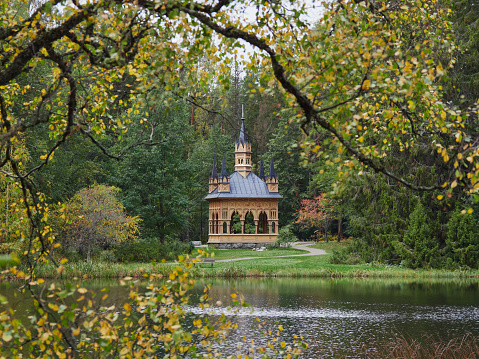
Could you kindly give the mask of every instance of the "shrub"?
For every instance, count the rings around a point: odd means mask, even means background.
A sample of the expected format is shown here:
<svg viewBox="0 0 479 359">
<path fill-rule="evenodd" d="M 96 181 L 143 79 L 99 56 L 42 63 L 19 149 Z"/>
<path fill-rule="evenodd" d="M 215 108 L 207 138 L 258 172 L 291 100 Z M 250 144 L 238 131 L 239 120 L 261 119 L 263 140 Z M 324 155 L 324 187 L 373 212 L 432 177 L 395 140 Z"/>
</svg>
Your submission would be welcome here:
<svg viewBox="0 0 479 359">
<path fill-rule="evenodd" d="M 279 230 L 278 237 L 278 238 L 276 242 L 277 245 L 285 247 L 290 247 L 292 243 L 298 241 L 298 239 L 292 231 L 290 225 L 288 225 L 283 227 Z"/>
<path fill-rule="evenodd" d="M 363 264 L 364 260 L 362 259 L 361 255 L 354 251 L 353 247 L 348 247 L 341 250 L 334 250 L 329 260 L 330 264 L 341 264 L 354 265 Z"/>
<path fill-rule="evenodd" d="M 191 242 L 186 243 L 176 240 L 168 241 L 164 244 L 161 243 L 160 239 L 154 238 L 146 239 L 135 242 L 130 242 L 122 243 L 113 250 L 114 255 L 119 262 L 143 262 L 160 261 L 163 259 L 170 260 L 174 259 L 181 254 L 189 254 L 195 249 Z"/>
</svg>

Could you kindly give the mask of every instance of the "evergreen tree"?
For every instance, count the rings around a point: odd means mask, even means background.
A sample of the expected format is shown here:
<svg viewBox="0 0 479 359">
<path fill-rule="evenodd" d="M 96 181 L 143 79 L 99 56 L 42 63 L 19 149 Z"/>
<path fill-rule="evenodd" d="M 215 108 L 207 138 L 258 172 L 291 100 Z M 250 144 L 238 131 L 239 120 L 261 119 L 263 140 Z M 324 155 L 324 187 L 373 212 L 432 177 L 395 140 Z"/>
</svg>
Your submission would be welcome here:
<svg viewBox="0 0 479 359">
<path fill-rule="evenodd" d="M 455 263 L 473 268 L 478 268 L 479 264 L 479 228 L 473 216 L 467 213 L 463 214 L 458 208 L 453 214 L 447 225 L 447 236 L 446 241 L 447 247 L 445 251 L 450 263 L 451 259 Z"/>
<path fill-rule="evenodd" d="M 400 251 L 404 258 L 406 266 L 413 268 L 433 266 L 437 266 L 438 249 L 439 245 L 433 236 L 430 224 L 429 223 L 430 219 L 426 210 L 422 204 L 419 201 L 411 215 L 408 230 L 405 235 L 403 241 L 404 249 Z M 400 245 L 396 243 L 397 249 Z"/>
<path fill-rule="evenodd" d="M 189 208 L 188 188 L 190 188 L 192 176 L 188 172 L 187 164 L 188 150 L 188 143 L 191 139 L 191 128 L 188 121 L 189 118 L 183 103 L 179 103 L 176 108 L 171 108 L 168 112 L 163 106 L 156 106 L 149 114 L 148 123 L 132 129 L 138 133 L 144 130 L 151 131 L 151 143 L 131 148 L 120 163 L 114 180 L 123 192 L 124 203 L 129 213 L 139 216 L 142 220 L 142 233 L 147 237 L 159 238 L 163 244 L 167 236 L 179 237 L 185 230 L 189 214 L 185 209 Z"/>
</svg>

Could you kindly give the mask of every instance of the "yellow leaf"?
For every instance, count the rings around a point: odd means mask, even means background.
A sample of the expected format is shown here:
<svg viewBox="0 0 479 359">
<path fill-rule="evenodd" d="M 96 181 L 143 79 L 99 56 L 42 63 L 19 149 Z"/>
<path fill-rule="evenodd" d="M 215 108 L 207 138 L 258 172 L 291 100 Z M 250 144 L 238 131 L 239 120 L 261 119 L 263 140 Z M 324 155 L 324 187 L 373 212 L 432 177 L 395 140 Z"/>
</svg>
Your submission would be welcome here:
<svg viewBox="0 0 479 359">
<path fill-rule="evenodd" d="M 362 87 L 363 90 L 369 90 L 370 86 L 370 80 L 368 79 L 364 81 Z"/>
<path fill-rule="evenodd" d="M 457 185 L 457 181 L 456 180 L 451 183 L 451 188 L 455 188 Z"/>
<path fill-rule="evenodd" d="M 468 214 L 472 214 L 473 213 L 473 209 L 471 208 L 470 207 L 467 211 Z"/>
<path fill-rule="evenodd" d="M 10 333 L 4 332 L 2 338 L 3 341 L 8 342 L 12 339 L 12 337 Z"/>
<path fill-rule="evenodd" d="M 443 76 L 444 74 L 443 68 L 440 62 L 436 67 L 437 76 Z"/>
<path fill-rule="evenodd" d="M 438 200 L 442 200 L 444 196 L 442 195 L 438 195 L 437 198 Z"/>
<path fill-rule="evenodd" d="M 88 290 L 84 288 L 78 288 L 78 292 L 81 294 L 84 294 L 88 292 Z"/>
</svg>

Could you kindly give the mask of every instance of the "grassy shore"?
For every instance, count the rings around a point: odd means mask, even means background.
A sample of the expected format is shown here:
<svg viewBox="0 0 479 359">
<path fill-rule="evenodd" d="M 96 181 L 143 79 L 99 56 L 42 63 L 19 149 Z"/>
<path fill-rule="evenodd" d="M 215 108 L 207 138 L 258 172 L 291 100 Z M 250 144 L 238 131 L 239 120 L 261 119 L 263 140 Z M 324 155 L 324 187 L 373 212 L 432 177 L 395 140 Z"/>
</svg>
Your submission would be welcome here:
<svg viewBox="0 0 479 359">
<path fill-rule="evenodd" d="M 331 264 L 329 260 L 333 250 L 349 245 L 348 242 L 339 243 L 335 242 L 314 244 L 313 247 L 326 250 L 327 255 L 313 256 L 285 257 L 280 256 L 303 254 L 307 252 L 298 249 L 286 248 L 262 251 L 242 250 L 219 250 L 209 249 L 205 251 L 217 260 L 254 257 L 254 259 L 229 262 L 215 262 L 213 267 L 209 264 L 197 264 L 189 271 L 193 277 L 202 278 L 222 277 L 226 278 L 257 277 L 274 277 L 361 278 L 442 278 L 446 279 L 473 278 L 479 278 L 479 270 L 446 271 L 442 270 L 414 270 L 401 267 L 376 264 L 351 265 Z M 178 266 L 173 263 L 110 263 L 92 261 L 90 262 L 65 263 L 62 278 L 119 278 L 127 276 L 136 278 L 147 277 L 153 274 L 167 275 Z M 52 265 L 39 265 L 36 270 L 37 277 L 46 278 L 54 278 L 58 276 L 56 268 Z M 199 252 L 194 252 L 190 257 L 195 258 Z M 8 275 L 3 279 L 10 279 Z"/>
</svg>

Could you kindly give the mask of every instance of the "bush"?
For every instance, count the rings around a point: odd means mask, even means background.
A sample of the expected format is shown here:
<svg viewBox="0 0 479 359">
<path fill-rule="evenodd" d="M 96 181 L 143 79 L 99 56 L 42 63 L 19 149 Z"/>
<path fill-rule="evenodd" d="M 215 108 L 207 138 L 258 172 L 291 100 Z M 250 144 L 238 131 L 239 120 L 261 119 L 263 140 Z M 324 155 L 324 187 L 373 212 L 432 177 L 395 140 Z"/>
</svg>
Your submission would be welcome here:
<svg viewBox="0 0 479 359">
<path fill-rule="evenodd" d="M 194 249 L 192 242 L 185 243 L 175 240 L 168 241 L 163 245 L 160 240 L 156 238 L 152 238 L 150 239 L 146 239 L 135 242 L 123 243 L 116 247 L 113 252 L 117 260 L 121 262 L 146 262 L 176 259 L 179 254 L 190 254 Z"/>
<path fill-rule="evenodd" d="M 279 231 L 278 238 L 276 242 L 276 244 L 280 247 L 290 247 L 292 243 L 298 241 L 298 239 L 292 231 L 290 225 L 289 225 L 282 227 Z"/>
<path fill-rule="evenodd" d="M 357 243 L 346 247 L 339 250 L 334 250 L 329 260 L 330 264 L 341 264 L 354 265 L 366 263 L 360 253 L 365 252 L 358 249 L 359 244 Z"/>
</svg>

